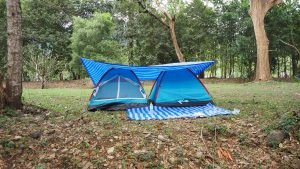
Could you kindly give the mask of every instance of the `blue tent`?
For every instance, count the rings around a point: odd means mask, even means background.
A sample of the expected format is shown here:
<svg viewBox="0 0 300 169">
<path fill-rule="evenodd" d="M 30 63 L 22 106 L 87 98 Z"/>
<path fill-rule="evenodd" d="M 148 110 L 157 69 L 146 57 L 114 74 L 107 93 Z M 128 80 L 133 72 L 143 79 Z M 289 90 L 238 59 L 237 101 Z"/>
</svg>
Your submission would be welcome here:
<svg viewBox="0 0 300 169">
<path fill-rule="evenodd" d="M 163 106 L 186 106 L 205 105 L 212 102 L 212 98 L 202 83 L 190 69 L 186 68 L 184 69 L 165 71 L 161 72 L 156 81 L 150 93 L 149 100 L 153 102 L 154 105 Z"/>
<path fill-rule="evenodd" d="M 88 110 L 94 110 L 98 109 L 105 110 L 118 110 L 135 107 L 139 107 L 146 106 L 147 102 L 146 95 L 143 88 L 138 79 L 132 70 L 126 69 L 116 68 L 112 68 L 106 72 L 101 78 L 97 84 L 91 96 L 88 107 Z"/>
</svg>

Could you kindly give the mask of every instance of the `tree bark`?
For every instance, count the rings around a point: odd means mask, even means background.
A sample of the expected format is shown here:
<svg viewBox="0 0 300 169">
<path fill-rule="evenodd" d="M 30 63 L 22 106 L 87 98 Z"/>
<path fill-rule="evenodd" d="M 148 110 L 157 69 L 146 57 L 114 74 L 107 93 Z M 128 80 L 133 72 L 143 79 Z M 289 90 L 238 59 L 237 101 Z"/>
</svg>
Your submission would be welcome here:
<svg viewBox="0 0 300 169">
<path fill-rule="evenodd" d="M 177 39 L 175 31 L 175 23 L 174 19 L 171 19 L 169 22 L 169 28 L 172 41 L 177 57 L 180 63 L 181 62 L 185 62 L 185 59 L 183 54 L 182 53 L 177 41 Z"/>
<path fill-rule="evenodd" d="M 292 54 L 292 73 L 294 77 L 295 75 L 296 77 L 298 68 L 297 67 L 298 63 L 296 62 L 298 62 L 297 58 L 297 54 L 298 53 L 294 52 Z"/>
<path fill-rule="evenodd" d="M 5 94 L 3 84 L 3 77 L 0 71 L 0 110 L 4 108 L 5 106 L 5 102 L 6 104 L 5 99 Z"/>
<path fill-rule="evenodd" d="M 256 39 L 257 51 L 257 57 L 256 72 L 255 81 L 267 81 L 271 79 L 272 79 L 270 68 L 269 57 L 269 41 L 267 37 L 266 30 L 265 32 L 264 20 L 266 13 L 274 6 L 278 4 L 282 3 L 282 0 L 250 0 L 250 8 L 249 13 L 251 17 L 254 26 L 254 30 Z"/>
<path fill-rule="evenodd" d="M 7 51 L 8 49 L 7 58 L 7 77 L 6 88 L 7 102 L 8 106 L 13 108 L 20 109 L 22 106 L 21 98 L 22 94 L 22 45 L 21 36 L 22 38 L 21 31 L 21 19 L 20 0 L 6 0 L 7 14 Z"/>
</svg>

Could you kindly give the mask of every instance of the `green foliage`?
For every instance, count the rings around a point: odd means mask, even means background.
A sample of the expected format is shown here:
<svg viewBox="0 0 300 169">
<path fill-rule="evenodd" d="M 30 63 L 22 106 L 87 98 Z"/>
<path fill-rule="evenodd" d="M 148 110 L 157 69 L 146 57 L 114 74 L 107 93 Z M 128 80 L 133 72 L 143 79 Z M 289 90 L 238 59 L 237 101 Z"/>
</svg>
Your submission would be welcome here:
<svg viewBox="0 0 300 169">
<path fill-rule="evenodd" d="M 23 31 L 24 45 L 31 44 L 35 44 L 42 49 L 52 53 L 52 55 L 57 55 L 62 57 L 66 57 L 70 52 L 68 48 L 69 42 L 70 33 L 71 29 L 70 24 L 72 17 L 72 8 L 71 4 L 69 0 L 62 1 L 54 0 L 50 1 L 46 0 L 37 0 L 33 1 L 29 0 L 23 0 L 22 3 L 22 13 Z"/>
<path fill-rule="evenodd" d="M 148 151 L 137 155 L 137 159 L 140 161 L 144 162 L 145 161 L 152 161 L 155 157 L 155 153 L 151 151 Z"/>
<path fill-rule="evenodd" d="M 44 164 L 39 164 L 34 168 L 37 169 L 44 169 L 45 168 Z"/>
<path fill-rule="evenodd" d="M 217 134 L 217 135 L 221 134 L 219 135 L 224 135 L 228 134 L 228 130 L 227 126 L 220 124 L 207 124 L 206 126 L 205 124 L 205 129 L 206 127 L 211 135 Z"/>
<path fill-rule="evenodd" d="M 296 134 L 296 137 L 299 142 L 300 140 L 300 132 L 299 130 Z"/>
<path fill-rule="evenodd" d="M 0 74 L 5 71 L 6 55 L 6 43 L 7 45 L 6 38 L 6 1 L 4 0 L 0 0 L 0 45 L 0 72 L 1 72 Z"/>
<path fill-rule="evenodd" d="M 80 69 L 81 65 L 79 62 L 79 58 L 82 57 L 88 58 L 101 61 L 116 63 L 122 63 L 124 59 L 124 55 L 122 47 L 117 41 L 113 39 L 113 32 L 115 28 L 115 24 L 112 17 L 109 13 L 95 13 L 91 18 L 85 19 L 80 17 L 76 17 L 72 20 L 74 20 L 73 33 L 71 39 L 71 48 L 73 52 L 72 55 L 72 62 L 71 64 L 73 69 L 78 73 L 80 73 Z"/>
<path fill-rule="evenodd" d="M 184 149 L 181 147 L 177 147 L 175 151 L 175 155 L 178 157 L 183 157 L 184 155 Z"/>
<path fill-rule="evenodd" d="M 17 145 L 12 141 L 8 139 L 4 138 L 3 137 L 0 141 L 0 146 L 1 144 L 3 148 L 9 149 L 13 149 L 17 147 Z"/>
<path fill-rule="evenodd" d="M 15 117 L 19 116 L 19 113 L 15 110 L 8 107 L 7 107 L 3 110 L 2 111 L 2 115 L 4 115 L 8 117 Z"/>
<path fill-rule="evenodd" d="M 61 63 L 65 64 L 71 60 L 71 51 L 69 47 L 70 42 L 69 38 L 70 38 L 72 29 L 71 24 L 73 14 L 75 9 L 70 0 L 58 1 L 60 0 L 34 0 L 36 1 L 29 0 L 25 0 L 21 2 L 22 8 L 22 17 L 23 51 L 23 61 L 25 65 L 24 70 L 24 75 L 27 80 L 39 80 L 35 74 L 39 71 L 30 68 L 36 66 L 32 62 L 38 58 L 39 62 L 44 61 L 48 61 L 40 67 L 46 68 L 49 62 L 53 63 L 55 65 L 61 65 Z M 55 69 L 55 71 L 51 68 L 46 71 L 53 70 L 48 77 L 50 79 L 58 77 L 64 69 Z"/>
<path fill-rule="evenodd" d="M 22 0 L 22 29 L 24 49 L 23 56 L 25 65 L 24 70 L 24 79 L 29 80 L 37 80 L 34 71 L 28 65 L 32 59 L 32 54 L 27 50 L 32 49 L 34 54 L 43 53 L 43 57 L 53 60 L 53 64 L 64 65 L 53 72 L 49 79 L 73 79 L 86 77 L 78 57 L 84 57 L 114 63 L 128 63 L 132 65 L 145 65 L 178 62 L 172 42 L 169 31 L 163 24 L 143 10 L 136 1 L 78 0 L 66 0 L 62 1 L 56 0 Z M 168 1 L 160 5 L 175 18 L 175 29 L 179 45 L 187 61 L 212 60 L 218 61 L 216 65 L 209 69 L 209 77 L 235 77 L 250 78 L 254 76 L 256 59 L 256 49 L 255 38 L 251 19 L 248 13 L 249 5 L 249 0 L 234 0 L 230 1 L 218 0 L 205 1 L 201 0 L 184 1 L 180 0 Z M 295 76 L 300 70 L 300 57 L 294 48 L 281 42 L 281 39 L 299 49 L 300 37 L 300 3 L 296 0 L 288 0 L 283 4 L 274 8 L 266 15 L 266 29 L 270 42 L 270 57 L 273 76 L 279 76 L 284 72 Z M 0 0 L 0 53 L 0 71 L 4 73 L 6 58 L 6 0 Z M 159 17 L 163 17 L 161 11 L 150 1 L 142 1 Z"/>
<path fill-rule="evenodd" d="M 294 112 L 288 112 L 284 114 L 279 118 L 280 119 L 274 121 L 266 127 L 264 129 L 265 132 L 268 133 L 272 130 L 276 129 L 281 130 L 284 132 L 284 133 L 293 135 L 297 140 L 300 140 L 300 119 L 300 113 Z M 273 146 L 272 147 L 277 147 L 278 145 L 279 144 L 275 142 L 269 144 Z M 274 143 L 274 146 L 273 145 Z"/>
<path fill-rule="evenodd" d="M 58 56 L 53 56 L 48 52 L 38 47 L 31 44 L 29 44 L 23 48 L 23 53 L 27 58 L 23 60 L 24 69 L 24 77 L 25 79 L 42 81 L 46 81 L 52 79 L 50 78 L 54 78 L 57 73 L 57 72 L 61 72 L 64 68 L 63 61 L 59 60 Z"/>
<path fill-rule="evenodd" d="M 277 125 L 277 128 L 282 130 L 287 133 L 291 132 L 293 128 L 294 129 L 296 126 L 299 130 L 300 128 L 300 113 L 293 112 L 289 112 L 285 114 L 284 114 L 279 121 Z"/>
</svg>

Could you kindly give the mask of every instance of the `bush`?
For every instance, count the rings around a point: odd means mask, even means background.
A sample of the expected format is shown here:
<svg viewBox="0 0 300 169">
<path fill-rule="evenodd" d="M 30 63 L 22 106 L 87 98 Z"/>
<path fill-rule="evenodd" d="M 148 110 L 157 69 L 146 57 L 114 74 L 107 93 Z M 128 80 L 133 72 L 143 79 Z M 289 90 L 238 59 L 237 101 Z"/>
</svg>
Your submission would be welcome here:
<svg viewBox="0 0 300 169">
<path fill-rule="evenodd" d="M 281 130 L 285 133 L 287 134 L 291 134 L 296 137 L 299 141 L 300 139 L 300 131 L 299 133 L 300 127 L 300 112 L 288 112 L 283 115 L 282 116 L 279 120 L 275 121 L 264 129 L 268 134 L 271 130 Z"/>
<path fill-rule="evenodd" d="M 8 108 L 4 108 L 3 111 L 3 115 L 7 116 L 8 117 L 17 117 L 19 115 L 17 111 L 13 109 L 6 107 Z"/>
<path fill-rule="evenodd" d="M 287 133 L 293 132 L 291 131 L 295 128 L 299 128 L 300 126 L 300 111 L 299 113 L 293 112 L 291 113 L 287 113 L 284 115 L 283 115 L 278 124 L 278 127 L 277 128 L 282 130 Z"/>
</svg>

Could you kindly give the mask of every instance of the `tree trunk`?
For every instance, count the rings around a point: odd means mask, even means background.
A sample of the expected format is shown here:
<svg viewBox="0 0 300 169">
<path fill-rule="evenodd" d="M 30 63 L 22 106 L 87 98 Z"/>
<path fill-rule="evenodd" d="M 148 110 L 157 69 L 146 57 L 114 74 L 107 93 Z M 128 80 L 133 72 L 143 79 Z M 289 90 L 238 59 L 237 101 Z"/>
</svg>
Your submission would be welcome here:
<svg viewBox="0 0 300 169">
<path fill-rule="evenodd" d="M 134 48 L 133 44 L 133 40 L 131 36 L 129 38 L 129 52 L 128 61 L 129 65 L 133 65 L 134 63 L 133 59 L 134 57 L 134 49 L 132 48 Z"/>
<path fill-rule="evenodd" d="M 254 25 L 254 29 L 256 38 L 257 50 L 257 59 L 256 72 L 255 81 L 266 81 L 271 79 L 270 65 L 269 60 L 269 51 L 268 53 L 269 45 L 269 41 L 266 34 L 264 24 L 264 15 L 259 11 L 261 10 L 257 10 L 255 15 L 253 15 L 252 20 Z"/>
<path fill-rule="evenodd" d="M 250 0 L 250 8 L 249 13 L 251 17 L 254 26 L 254 30 L 256 39 L 257 51 L 257 57 L 256 72 L 255 81 L 267 81 L 271 79 L 272 78 L 270 69 L 269 56 L 269 41 L 267 37 L 264 24 L 264 20 L 265 16 L 269 9 L 270 9 L 275 5 L 282 3 L 282 0 Z"/>
<path fill-rule="evenodd" d="M 42 77 L 41 82 L 41 89 L 45 89 L 45 77 Z"/>
<path fill-rule="evenodd" d="M 7 81 L 6 88 L 7 102 L 8 106 L 18 109 L 20 109 L 22 106 L 21 98 L 22 94 L 22 45 L 21 36 L 22 38 L 21 31 L 21 19 L 20 0 L 6 0 L 7 14 L 7 51 L 8 49 L 7 58 Z"/>
<path fill-rule="evenodd" d="M 278 56 L 277 67 L 277 77 L 280 78 L 280 60 Z"/>
<path fill-rule="evenodd" d="M 297 75 L 297 68 L 298 70 L 297 65 L 297 54 L 298 53 L 294 52 L 292 54 L 292 60 L 291 58 L 292 62 L 292 75 L 295 76 Z"/>
<path fill-rule="evenodd" d="M 144 0 L 137 0 L 138 5 L 145 10 L 145 12 L 156 19 L 169 29 L 170 34 L 174 49 L 175 49 L 176 54 L 179 61 L 180 62 L 185 62 L 185 60 L 184 56 L 181 51 L 178 44 L 176 36 L 175 27 L 175 18 L 176 17 L 172 16 L 162 8 L 160 6 L 158 2 L 157 4 L 159 9 L 161 13 L 162 14 L 166 17 L 162 18 L 159 16 L 158 16 L 150 10 L 147 7 L 143 1 Z M 168 21 L 165 20 L 167 19 Z"/>
<path fill-rule="evenodd" d="M 175 28 L 175 24 L 174 19 L 171 19 L 169 22 L 169 30 L 170 32 L 173 45 L 176 52 L 177 57 L 180 63 L 181 62 L 185 62 L 185 59 L 178 44 L 176 36 Z"/>
<path fill-rule="evenodd" d="M 198 75 L 199 78 L 204 79 L 205 77 L 205 73 L 203 72 Z"/>
<path fill-rule="evenodd" d="M 3 77 L 1 73 L 0 74 L 0 110 L 4 108 L 5 106 L 5 94 L 3 84 Z"/>
<path fill-rule="evenodd" d="M 288 77 L 287 70 L 287 62 L 286 55 L 283 59 L 284 65 L 284 78 L 287 78 Z"/>
</svg>

